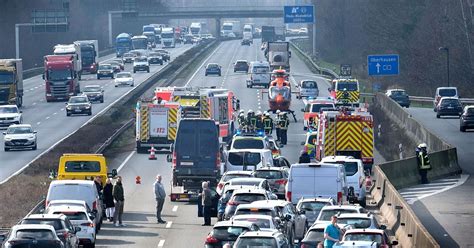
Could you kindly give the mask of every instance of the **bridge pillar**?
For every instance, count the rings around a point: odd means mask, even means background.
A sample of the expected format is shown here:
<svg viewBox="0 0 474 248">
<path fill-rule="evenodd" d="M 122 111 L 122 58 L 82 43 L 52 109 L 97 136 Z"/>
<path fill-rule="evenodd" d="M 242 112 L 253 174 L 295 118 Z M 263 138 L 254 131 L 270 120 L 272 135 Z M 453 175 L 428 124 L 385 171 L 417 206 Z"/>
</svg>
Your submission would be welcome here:
<svg viewBox="0 0 474 248">
<path fill-rule="evenodd" d="M 220 18 L 216 18 L 215 24 L 216 26 L 216 38 L 220 38 L 221 36 L 221 20 Z"/>
</svg>

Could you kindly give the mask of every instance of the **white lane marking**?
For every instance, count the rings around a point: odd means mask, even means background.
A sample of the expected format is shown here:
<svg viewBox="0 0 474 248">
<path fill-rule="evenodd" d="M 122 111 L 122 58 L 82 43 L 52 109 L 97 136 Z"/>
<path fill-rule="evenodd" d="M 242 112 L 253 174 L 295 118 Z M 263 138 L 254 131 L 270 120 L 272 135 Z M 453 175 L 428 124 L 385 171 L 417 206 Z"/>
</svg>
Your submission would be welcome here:
<svg viewBox="0 0 474 248">
<path fill-rule="evenodd" d="M 178 205 L 175 205 L 172 210 L 172 212 L 177 212 L 178 208 Z"/>
<path fill-rule="evenodd" d="M 227 67 L 226 73 L 225 73 L 223 81 L 221 85 L 221 87 L 222 89 L 226 81 L 228 74 L 229 76 L 229 71 L 233 64 L 234 59 L 237 53 L 237 51 L 240 49 L 234 49 L 234 52 L 231 58 Z"/>
<path fill-rule="evenodd" d="M 64 111 L 64 108 L 61 108 L 60 111 Z"/>
<path fill-rule="evenodd" d="M 46 120 L 50 118 L 50 116 L 48 116 L 45 118 Z"/>
<path fill-rule="evenodd" d="M 118 166 L 117 172 L 120 172 L 121 170 L 127 163 L 131 158 L 134 155 L 135 151 L 132 151 L 122 163 L 119 167 Z"/>
<path fill-rule="evenodd" d="M 465 183 L 469 177 L 469 175 L 467 174 L 461 174 L 461 176 L 459 180 L 454 184 L 450 186 L 444 188 L 440 190 L 433 192 L 434 193 L 425 194 L 409 200 L 407 200 L 407 203 L 411 205 L 417 201 L 425 198 L 428 197 L 444 192 L 459 186 Z"/>
<path fill-rule="evenodd" d="M 30 91 L 32 91 L 36 88 L 31 88 Z"/>
<path fill-rule="evenodd" d="M 189 79 L 186 83 L 185 86 L 188 86 L 191 81 L 193 80 L 196 75 L 201 69 L 210 58 L 219 50 L 223 43 L 220 43 L 218 47 L 208 56 L 198 68 Z"/>
<path fill-rule="evenodd" d="M 56 115 L 57 113 L 58 112 L 54 112 L 53 115 Z"/>
<path fill-rule="evenodd" d="M 31 105 L 36 105 L 38 103 L 35 102 Z"/>
<path fill-rule="evenodd" d="M 160 240 L 157 246 L 158 247 L 163 247 L 165 242 L 165 240 Z"/>
<path fill-rule="evenodd" d="M 167 229 L 171 228 L 173 222 L 172 221 L 168 221 L 165 227 Z"/>
<path fill-rule="evenodd" d="M 40 122 L 35 123 L 38 125 L 39 125 L 42 123 Z"/>
</svg>

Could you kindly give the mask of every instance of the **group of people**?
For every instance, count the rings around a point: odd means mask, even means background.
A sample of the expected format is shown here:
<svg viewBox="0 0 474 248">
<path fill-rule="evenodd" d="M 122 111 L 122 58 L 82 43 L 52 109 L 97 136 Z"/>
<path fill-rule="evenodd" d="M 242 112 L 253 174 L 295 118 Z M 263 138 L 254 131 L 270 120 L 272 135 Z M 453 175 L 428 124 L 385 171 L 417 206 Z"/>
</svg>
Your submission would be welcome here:
<svg viewBox="0 0 474 248">
<path fill-rule="evenodd" d="M 270 113 L 266 111 L 262 113 L 261 111 L 257 111 L 256 113 L 251 109 L 247 111 L 247 115 L 245 115 L 245 111 L 241 109 L 239 112 L 237 120 L 238 121 L 239 129 L 244 132 L 263 132 L 267 135 L 272 135 L 274 128 L 276 131 L 277 141 L 280 141 L 280 144 L 285 145 L 287 144 L 287 132 L 289 125 L 289 119 L 286 112 L 283 112 L 279 110 L 276 111 L 276 116 L 275 120 L 272 118 Z"/>
<path fill-rule="evenodd" d="M 105 211 L 107 219 L 114 224 L 115 227 L 122 226 L 127 226 L 122 222 L 122 218 L 124 207 L 124 192 L 122 182 L 122 177 L 118 176 L 114 185 L 111 178 L 107 178 L 105 185 L 103 185 L 101 176 L 95 176 L 94 180 L 97 190 L 102 199 L 106 209 Z"/>
</svg>

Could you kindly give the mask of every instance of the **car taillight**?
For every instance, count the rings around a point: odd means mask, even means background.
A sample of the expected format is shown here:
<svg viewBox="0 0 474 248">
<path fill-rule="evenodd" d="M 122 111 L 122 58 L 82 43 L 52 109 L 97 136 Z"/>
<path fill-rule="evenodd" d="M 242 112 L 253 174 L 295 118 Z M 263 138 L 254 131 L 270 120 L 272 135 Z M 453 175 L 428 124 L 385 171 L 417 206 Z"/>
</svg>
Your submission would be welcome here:
<svg viewBox="0 0 474 248">
<path fill-rule="evenodd" d="M 212 244 L 217 243 L 220 241 L 211 235 L 208 235 L 205 242 L 207 243 L 205 244 Z"/>
<path fill-rule="evenodd" d="M 223 187 L 223 183 L 219 183 L 217 187 L 220 191 Z"/>
<path fill-rule="evenodd" d="M 287 192 L 286 193 L 286 200 L 291 202 L 292 194 L 293 193 L 289 191 Z"/>
<path fill-rule="evenodd" d="M 176 165 L 177 161 L 176 156 L 176 152 L 173 152 L 172 157 L 172 163 L 173 169 L 176 169 Z"/>
<path fill-rule="evenodd" d="M 232 201 L 230 201 L 226 204 L 228 205 L 235 206 L 239 205 L 238 202 Z"/>
<path fill-rule="evenodd" d="M 45 201 L 45 208 L 47 208 L 49 204 L 49 201 Z"/>
<path fill-rule="evenodd" d="M 337 195 L 337 201 L 338 203 L 342 203 L 342 199 L 343 195 L 342 192 L 338 192 Z"/>
<path fill-rule="evenodd" d="M 286 185 L 287 181 L 286 179 L 278 179 L 280 180 L 276 180 L 275 183 L 275 184 L 282 185 Z"/>
<path fill-rule="evenodd" d="M 221 164 L 220 154 L 218 151 L 216 158 L 216 167 L 219 171 L 220 170 Z"/>
<path fill-rule="evenodd" d="M 64 239 L 68 239 L 69 235 L 69 233 L 68 232 L 64 232 L 63 235 Z"/>
<path fill-rule="evenodd" d="M 94 201 L 92 204 L 92 206 L 93 210 L 97 210 L 97 201 Z"/>
<path fill-rule="evenodd" d="M 93 222 L 84 222 L 86 223 L 82 223 L 81 226 L 92 227 L 94 227 L 95 226 Z"/>
</svg>

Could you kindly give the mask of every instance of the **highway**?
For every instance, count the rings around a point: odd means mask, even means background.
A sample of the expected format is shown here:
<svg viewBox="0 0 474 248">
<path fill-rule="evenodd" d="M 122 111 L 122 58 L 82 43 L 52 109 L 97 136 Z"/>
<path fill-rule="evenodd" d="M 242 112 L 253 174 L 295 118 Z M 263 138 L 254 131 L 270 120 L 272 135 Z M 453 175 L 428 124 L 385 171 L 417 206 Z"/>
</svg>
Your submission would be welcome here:
<svg viewBox="0 0 474 248">
<path fill-rule="evenodd" d="M 166 200 L 162 216 L 169 223 L 165 224 L 156 224 L 155 209 L 156 205 L 152 185 L 157 174 L 162 174 L 165 188 L 169 194 L 171 175 L 171 164 L 166 162 L 166 155 L 160 153 L 157 160 L 148 160 L 148 154 L 138 154 L 131 150 L 120 154 L 117 158 L 109 159 L 114 167 L 119 169 L 119 175 L 123 176 L 125 195 L 125 207 L 124 222 L 127 227 L 114 227 L 109 223 L 104 224 L 97 240 L 97 247 L 202 247 L 208 233 L 212 227 L 202 226 L 203 220 L 197 217 L 197 205 L 185 202 L 170 202 L 169 196 Z M 263 54 L 260 50 L 260 42 L 254 39 L 254 44 L 250 46 L 241 46 L 239 41 L 224 41 L 205 60 L 203 65 L 211 62 L 220 64 L 222 68 L 222 76 L 204 76 L 204 70 L 201 65 L 192 75 L 186 85 L 191 86 L 215 86 L 231 89 L 241 101 L 241 108 L 246 111 L 250 108 L 256 111 L 261 110 L 262 112 L 268 109 L 266 95 L 260 100 L 261 89 L 246 89 L 246 83 L 247 73 L 233 73 L 233 64 L 237 59 L 254 60 L 264 60 Z M 304 104 L 294 96 L 292 103 L 292 108 L 297 114 L 298 122 L 291 121 L 288 133 L 288 143 L 282 150 L 283 155 L 292 163 L 296 162 L 302 147 L 300 143 L 304 138 L 301 109 Z M 291 65 L 292 82 L 310 78 L 317 80 L 321 96 L 329 95 L 326 90 L 328 86 L 326 79 L 313 75 L 306 66 L 297 56 L 292 56 Z M 135 180 L 137 176 L 141 176 L 141 184 L 136 184 Z M 216 218 L 212 218 L 212 225 L 216 222 Z"/>
<path fill-rule="evenodd" d="M 439 242 L 441 247 L 470 247 L 474 246 L 474 242 L 472 238 L 474 234 L 474 198 L 472 198 L 474 186 L 474 180 L 471 175 L 465 183 L 459 186 L 435 195 L 427 197 L 414 203 L 412 207 L 425 226 L 435 239 Z M 474 156 L 474 132 L 470 131 L 464 133 L 459 131 L 459 118 L 444 117 L 440 119 L 436 119 L 435 112 L 430 108 L 410 108 L 406 110 L 419 122 L 436 135 L 450 144 L 456 147 L 460 166 L 465 174 L 472 174 L 474 170 L 472 159 Z"/>
<path fill-rule="evenodd" d="M 87 85 L 97 84 L 103 87 L 105 99 L 104 103 L 94 103 L 92 107 L 93 112 L 92 116 L 78 116 L 66 117 L 65 108 L 65 102 L 53 102 L 47 103 L 45 99 L 45 85 L 41 75 L 24 80 L 24 88 L 25 90 L 23 98 L 24 104 L 22 108 L 23 114 L 23 123 L 31 124 L 38 133 L 38 149 L 35 151 L 14 151 L 4 152 L 4 143 L 0 141 L 0 161 L 2 161 L 2 170 L 0 170 L 0 183 L 16 172 L 47 151 L 61 140 L 79 128 L 99 113 L 104 110 L 122 96 L 133 89 L 132 87 L 114 87 L 113 80 L 109 78 L 98 80 L 95 75 L 83 75 L 80 82 L 81 88 Z M 151 76 L 154 73 L 158 72 L 163 66 L 157 65 L 152 65 L 150 73 L 140 72 L 134 73 L 135 83 L 135 87 Z M 185 45 L 170 50 L 172 60 L 193 46 Z M 115 57 L 115 54 L 99 58 L 101 62 Z M 126 64 L 125 70 L 131 71 L 131 64 Z"/>
</svg>

